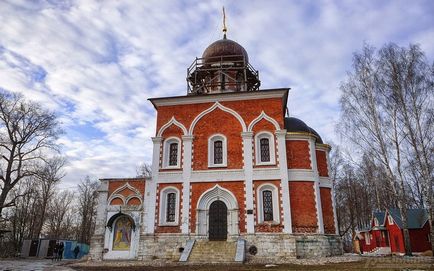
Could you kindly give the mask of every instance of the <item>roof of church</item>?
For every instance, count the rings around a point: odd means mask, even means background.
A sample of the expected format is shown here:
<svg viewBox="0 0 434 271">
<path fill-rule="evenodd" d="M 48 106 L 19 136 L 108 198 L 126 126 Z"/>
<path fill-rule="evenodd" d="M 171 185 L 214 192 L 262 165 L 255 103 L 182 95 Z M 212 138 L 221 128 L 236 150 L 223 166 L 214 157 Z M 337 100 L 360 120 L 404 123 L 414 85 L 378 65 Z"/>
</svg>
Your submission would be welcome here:
<svg viewBox="0 0 434 271">
<path fill-rule="evenodd" d="M 306 124 L 306 123 L 299 119 L 294 117 L 286 117 L 285 120 L 285 129 L 289 132 L 303 132 L 313 134 L 317 139 L 317 143 L 323 144 L 322 138 L 320 136 L 317 132 Z"/>
<path fill-rule="evenodd" d="M 213 57 L 216 60 L 220 61 L 220 58 L 226 59 L 232 57 L 236 56 L 240 57 L 240 56 L 244 57 L 245 62 L 248 63 L 248 55 L 246 50 L 238 43 L 225 37 L 216 41 L 208 46 L 205 50 L 202 56 L 205 60 L 205 62 L 212 62 Z"/>
</svg>

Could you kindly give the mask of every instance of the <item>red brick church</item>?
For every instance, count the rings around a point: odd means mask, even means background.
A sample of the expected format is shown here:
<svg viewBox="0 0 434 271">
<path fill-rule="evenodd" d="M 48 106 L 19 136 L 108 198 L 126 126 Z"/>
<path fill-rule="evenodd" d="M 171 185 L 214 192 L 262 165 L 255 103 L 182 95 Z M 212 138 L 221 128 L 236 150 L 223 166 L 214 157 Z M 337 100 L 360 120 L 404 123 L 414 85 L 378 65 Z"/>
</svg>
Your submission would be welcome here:
<svg viewBox="0 0 434 271">
<path fill-rule="evenodd" d="M 153 140 L 152 178 L 101 179 L 97 224 L 91 247 L 91 258 L 96 259 L 122 259 L 186 261 L 240 261 L 270 261 L 281 262 L 290 257 L 309 257 L 337 255 L 342 253 L 341 241 L 337 233 L 337 225 L 332 183 L 329 177 L 328 157 L 330 146 L 324 143 L 318 133 L 301 120 L 286 115 L 289 88 L 269 89 L 260 89 L 259 73 L 250 65 L 248 53 L 240 44 L 227 38 L 225 30 L 223 38 L 213 43 L 206 48 L 201 58 L 197 58 L 188 69 L 187 79 L 188 85 L 187 96 L 149 98 L 157 113 L 156 133 Z"/>
</svg>

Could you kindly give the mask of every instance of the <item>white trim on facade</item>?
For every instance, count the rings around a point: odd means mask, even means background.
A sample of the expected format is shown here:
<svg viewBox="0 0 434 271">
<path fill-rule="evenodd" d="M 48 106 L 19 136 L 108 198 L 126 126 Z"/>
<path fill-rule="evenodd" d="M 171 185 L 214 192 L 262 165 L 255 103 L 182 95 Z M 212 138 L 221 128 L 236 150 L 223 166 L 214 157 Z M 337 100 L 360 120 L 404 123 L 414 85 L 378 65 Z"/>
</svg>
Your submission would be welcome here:
<svg viewBox="0 0 434 271">
<path fill-rule="evenodd" d="M 231 93 L 228 95 L 227 93 L 223 94 L 193 95 L 189 96 L 171 97 L 162 98 L 154 99 L 149 99 L 156 107 L 163 106 L 179 105 L 190 104 L 207 103 L 216 101 L 220 102 L 231 101 L 240 101 L 260 99 L 277 98 L 284 97 L 288 90 L 289 89 L 280 89 L 276 90 L 273 90 L 249 92 Z"/>
<path fill-rule="evenodd" d="M 317 213 L 317 217 L 318 233 L 323 234 L 324 234 L 324 227 L 322 209 L 320 190 L 320 180 L 319 173 L 317 167 L 316 151 L 315 144 L 315 138 L 311 138 L 310 140 L 309 138 L 309 149 L 310 153 L 311 167 L 315 181 L 314 184 L 314 190 L 316 206 Z"/>
<path fill-rule="evenodd" d="M 255 135 L 255 165 L 274 165 L 276 164 L 275 153 L 275 138 L 273 134 L 267 131 L 261 131 Z M 261 151 L 260 140 L 264 138 L 267 138 L 269 142 L 269 161 L 261 161 Z"/>
<path fill-rule="evenodd" d="M 251 132 L 253 129 L 254 125 L 260 121 L 260 120 L 264 119 L 268 121 L 274 125 L 276 131 L 281 129 L 280 126 L 276 120 L 270 117 L 263 111 L 262 111 L 260 115 L 251 122 L 248 127 L 247 131 Z"/>
<path fill-rule="evenodd" d="M 222 105 L 218 102 L 215 102 L 213 105 L 196 116 L 191 125 L 188 134 L 193 136 L 193 132 L 196 125 L 199 120 L 206 115 L 211 112 L 218 108 L 219 109 L 225 112 L 232 114 L 240 123 L 242 127 L 242 131 L 246 131 L 247 130 L 246 125 L 243 119 L 237 112 L 232 109 L 229 108 Z"/>
<path fill-rule="evenodd" d="M 173 186 L 167 186 L 169 187 L 165 187 L 160 191 L 159 206 L 159 218 L 158 225 L 161 226 L 178 226 L 179 224 L 179 215 L 180 193 L 179 189 Z M 171 193 L 175 193 L 175 218 L 173 222 L 169 221 L 167 221 L 167 196 Z"/>
<path fill-rule="evenodd" d="M 248 234 L 254 234 L 254 217 L 253 212 L 254 208 L 253 191 L 253 171 L 252 144 L 252 140 L 253 132 L 242 132 L 241 134 L 243 142 L 243 147 L 244 169 L 245 190 L 246 204 L 246 229 Z M 248 214 L 248 210 L 252 211 Z"/>
<path fill-rule="evenodd" d="M 209 137 L 208 142 L 208 167 L 227 167 L 227 137 L 222 134 L 214 134 Z M 214 163 L 214 143 L 218 141 L 222 141 L 222 163 L 218 164 Z"/>
<path fill-rule="evenodd" d="M 176 120 L 174 116 L 172 116 L 172 118 L 165 124 L 161 127 L 157 134 L 157 137 L 161 137 L 165 130 L 172 125 L 172 124 L 177 126 L 178 127 L 183 131 L 183 135 L 187 135 L 188 132 L 185 126 L 181 123 Z"/>
<path fill-rule="evenodd" d="M 128 201 L 132 198 L 137 198 L 140 200 L 140 204 L 142 204 L 142 200 L 141 198 L 142 196 L 139 190 L 132 186 L 127 182 L 126 183 L 115 190 L 113 192 L 109 197 L 107 200 L 108 204 L 110 205 L 112 201 L 113 200 L 117 198 L 121 199 L 123 201 L 123 205 L 127 205 Z M 132 190 L 131 191 L 135 194 L 130 195 L 126 197 L 119 193 L 126 189 Z"/>
<path fill-rule="evenodd" d="M 184 154 L 183 155 L 184 158 L 183 163 L 183 171 L 181 176 L 181 180 L 183 182 L 182 191 L 182 200 L 181 221 L 181 229 L 182 233 L 186 234 L 189 232 L 190 198 L 190 183 L 191 175 L 192 167 L 191 169 L 192 163 L 192 146 L 193 136 L 184 135 L 186 136 L 182 136 Z"/>
<path fill-rule="evenodd" d="M 170 137 L 166 139 L 164 139 L 163 148 L 163 157 L 162 168 L 165 169 L 180 169 L 181 161 L 181 140 L 177 137 Z M 177 161 L 176 165 L 169 165 L 170 155 L 170 145 L 173 143 L 177 143 Z"/>
<path fill-rule="evenodd" d="M 290 203 L 289 178 L 289 172 L 287 168 L 286 135 L 287 134 L 286 130 L 279 130 L 275 132 L 277 140 L 277 148 L 279 160 L 279 164 L 281 184 L 281 193 L 283 208 L 283 221 L 284 227 L 283 232 L 291 234 L 292 232 L 292 228 L 291 207 Z"/>
<path fill-rule="evenodd" d="M 279 207 L 280 205 L 278 189 L 274 184 L 270 183 L 266 183 L 259 185 L 256 192 L 257 204 L 256 203 L 257 208 L 257 220 L 258 224 L 270 223 L 273 224 L 279 224 L 280 222 L 280 209 Z M 263 191 L 268 191 L 266 190 L 271 191 L 272 195 L 273 220 L 274 221 L 264 221 L 263 204 Z"/>
</svg>

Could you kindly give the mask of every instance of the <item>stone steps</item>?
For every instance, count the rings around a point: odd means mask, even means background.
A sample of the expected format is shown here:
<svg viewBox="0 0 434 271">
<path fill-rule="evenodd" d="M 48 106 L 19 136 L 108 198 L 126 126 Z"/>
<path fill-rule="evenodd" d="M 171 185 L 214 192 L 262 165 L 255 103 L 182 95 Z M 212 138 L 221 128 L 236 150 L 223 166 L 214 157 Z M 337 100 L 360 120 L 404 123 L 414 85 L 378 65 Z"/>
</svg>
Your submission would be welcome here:
<svg viewBox="0 0 434 271">
<path fill-rule="evenodd" d="M 201 240 L 197 240 L 189 257 L 188 262 L 197 263 L 231 263 L 235 262 L 236 246 L 236 241 L 215 241 Z"/>
</svg>

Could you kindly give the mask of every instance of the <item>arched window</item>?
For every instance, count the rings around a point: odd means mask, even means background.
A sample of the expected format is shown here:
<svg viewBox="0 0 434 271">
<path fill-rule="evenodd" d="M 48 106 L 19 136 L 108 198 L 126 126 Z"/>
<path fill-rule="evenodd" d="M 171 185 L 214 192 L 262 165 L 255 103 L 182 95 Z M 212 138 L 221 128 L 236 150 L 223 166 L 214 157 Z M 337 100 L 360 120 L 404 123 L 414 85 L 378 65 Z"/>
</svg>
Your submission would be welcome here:
<svg viewBox="0 0 434 271">
<path fill-rule="evenodd" d="M 163 152 L 163 168 L 179 168 L 180 166 L 180 147 L 181 143 L 180 139 L 179 139 L 175 137 L 170 137 L 172 138 L 169 138 L 164 141 Z"/>
<path fill-rule="evenodd" d="M 270 183 L 266 183 L 258 187 L 257 192 L 257 196 L 258 208 L 257 212 L 258 224 L 265 223 L 265 222 L 275 224 L 279 224 L 280 219 L 279 212 L 278 191 L 277 187 Z"/>
<path fill-rule="evenodd" d="M 115 223 L 113 234 L 114 234 L 113 239 L 113 243 L 112 250 L 123 251 L 128 250 L 130 249 L 131 241 L 131 232 L 132 228 L 131 221 L 127 216 L 123 215 L 118 218 Z"/>
<path fill-rule="evenodd" d="M 256 165 L 274 165 L 275 163 L 275 154 L 274 137 L 272 133 L 268 132 L 261 132 L 256 135 L 255 136 L 255 155 Z"/>
<path fill-rule="evenodd" d="M 169 148 L 169 166 L 175 166 L 177 165 L 178 151 L 178 143 L 170 143 Z"/>
<path fill-rule="evenodd" d="M 210 138 L 208 144 L 208 166 L 211 167 L 226 167 L 227 165 L 227 146 L 226 137 L 222 135 L 215 135 L 211 137 Z"/>
<path fill-rule="evenodd" d="M 261 138 L 260 141 L 260 162 L 270 162 L 270 152 L 269 139 L 267 138 Z"/>
<path fill-rule="evenodd" d="M 264 190 L 262 191 L 263 207 L 263 215 L 264 221 L 273 221 L 273 202 L 272 191 L 268 190 Z"/>
<path fill-rule="evenodd" d="M 167 194 L 167 203 L 166 218 L 166 222 L 175 222 L 176 204 L 176 193 L 172 192 Z"/>
<path fill-rule="evenodd" d="M 214 141 L 214 147 L 213 145 L 214 151 L 213 160 L 214 160 L 213 164 L 222 164 L 223 162 L 223 143 L 221 140 L 218 140 Z"/>
<path fill-rule="evenodd" d="M 179 218 L 179 196 L 180 194 L 178 189 L 174 187 L 165 187 L 160 193 L 159 219 L 159 226 L 177 226 Z"/>
</svg>

